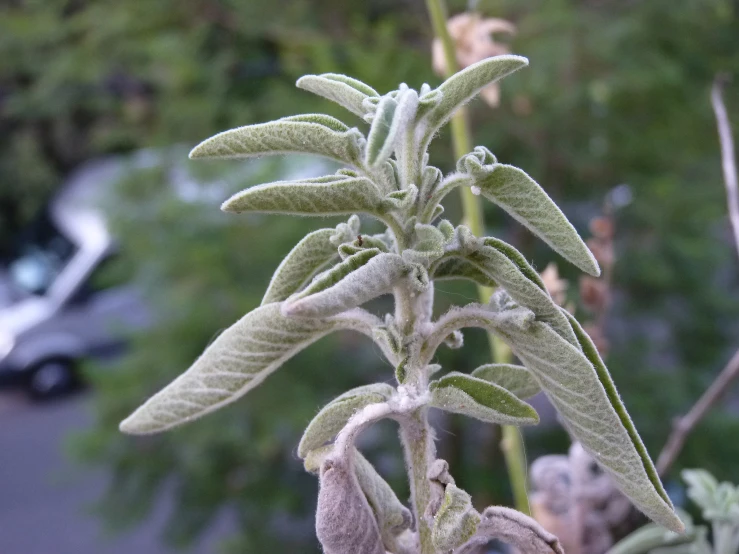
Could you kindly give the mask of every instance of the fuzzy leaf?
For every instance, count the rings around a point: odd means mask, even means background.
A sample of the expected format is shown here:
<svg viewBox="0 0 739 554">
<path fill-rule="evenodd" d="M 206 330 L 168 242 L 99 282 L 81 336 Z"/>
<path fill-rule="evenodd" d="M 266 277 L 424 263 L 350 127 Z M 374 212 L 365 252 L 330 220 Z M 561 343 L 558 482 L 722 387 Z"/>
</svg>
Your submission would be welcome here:
<svg viewBox="0 0 739 554">
<path fill-rule="evenodd" d="M 393 129 L 393 123 L 398 105 L 397 100 L 389 96 L 384 96 L 380 102 L 374 115 L 368 135 L 367 140 L 367 146 L 365 156 L 365 163 L 371 167 L 377 165 L 389 157 L 392 151 L 396 134 L 398 130 L 397 125 Z"/>
<path fill-rule="evenodd" d="M 522 366 L 511 364 L 500 363 L 496 364 L 486 364 L 475 369 L 471 374 L 471 376 L 493 383 L 507 390 L 522 400 L 529 398 L 541 391 L 541 387 L 529 370 Z"/>
<path fill-rule="evenodd" d="M 498 316 L 491 320 L 494 328 L 509 345 L 514 353 L 534 375 L 559 413 L 566 427 L 592 457 L 610 474 L 618 488 L 641 510 L 651 519 L 673 531 L 681 532 L 682 526 L 657 475 L 653 465 L 619 397 L 614 385 L 593 344 L 574 319 L 569 317 L 580 344 L 580 349 L 566 341 L 547 324 L 534 320 L 523 321 L 521 316 L 515 315 L 508 324 Z M 518 314 L 520 308 L 510 309 L 511 314 Z"/>
<path fill-rule="evenodd" d="M 307 75 L 299 79 L 296 84 L 297 87 L 306 90 L 335 102 L 350 111 L 361 117 L 365 115 L 365 109 L 361 106 L 364 99 L 370 97 L 378 97 L 379 95 L 375 90 L 360 81 L 340 74 L 327 73 L 320 75 Z"/>
<path fill-rule="evenodd" d="M 466 374 L 453 372 L 430 384 L 432 398 L 431 405 L 449 412 L 463 414 L 490 423 L 513 425 L 529 425 L 539 423 L 539 416 L 533 408 L 510 392 L 495 384 Z"/>
<path fill-rule="evenodd" d="M 482 270 L 474 263 L 461 256 L 445 256 L 439 263 L 434 265 L 432 277 L 434 281 L 453 279 L 465 279 L 473 281 L 478 284 L 491 288 L 497 285 L 495 281 L 491 278 L 489 274 Z"/>
<path fill-rule="evenodd" d="M 276 270 L 271 280 L 262 302 L 263 305 L 284 300 L 294 293 L 300 290 L 315 274 L 321 268 L 337 257 L 337 249 L 330 239 L 336 234 L 335 229 L 320 229 L 305 236 L 282 261 Z"/>
<path fill-rule="evenodd" d="M 394 286 L 414 269 L 397 254 L 380 253 L 377 249 L 369 249 L 351 256 L 318 278 L 302 293 L 284 303 L 283 312 L 286 316 L 295 316 L 308 318 L 323 317 L 336 314 L 359 305 L 391 291 Z"/>
<path fill-rule="evenodd" d="M 389 547 L 398 533 L 411 526 L 412 518 L 410 511 L 401 503 L 392 489 L 388 484 L 377 472 L 372 464 L 358 452 L 355 452 L 355 472 L 361 488 L 374 512 L 385 544 Z"/>
<path fill-rule="evenodd" d="M 395 544 L 397 535 L 412 524 L 412 516 L 409 510 L 400 502 L 392 489 L 387 483 L 377 472 L 374 467 L 358 450 L 353 449 L 354 468 L 357 481 L 374 513 L 377 522 L 386 548 L 391 549 L 391 545 Z M 309 452 L 305 459 L 305 469 L 311 473 L 318 473 L 325 459 L 333 453 L 333 446 L 329 445 Z"/>
<path fill-rule="evenodd" d="M 379 527 L 367 499 L 360 487 L 355 473 L 349 465 L 333 459 L 327 459 L 322 465 L 320 477 L 320 486 L 316 516 L 316 533 L 325 554 L 346 554 L 350 552 L 358 554 L 385 554 Z"/>
<path fill-rule="evenodd" d="M 403 88 L 395 99 L 387 95 L 381 100 L 373 117 L 367 141 L 366 157 L 365 164 L 371 167 L 377 167 L 391 156 L 395 149 L 398 138 L 405 130 L 415 116 L 418 105 L 418 96 L 415 90 Z"/>
<path fill-rule="evenodd" d="M 477 170 L 473 169 L 474 185 L 480 189 L 481 194 L 502 208 L 519 222 L 528 228 L 557 252 L 586 273 L 596 276 L 600 274 L 598 263 L 575 229 L 565 216 L 542 188 L 522 170 L 513 166 L 501 164 L 486 165 Z"/>
<path fill-rule="evenodd" d="M 468 258 L 477 263 L 480 268 L 487 272 L 491 279 L 497 282 L 519 304 L 532 310 L 539 319 L 551 325 L 551 327 L 572 344 L 577 344 L 577 340 L 566 318 L 547 292 L 539 276 L 520 253 L 513 247 L 499 240 L 491 238 L 487 238 L 483 240 L 483 246 L 479 251 L 470 253 Z"/>
<path fill-rule="evenodd" d="M 343 327 L 341 322 L 328 320 L 304 320 L 287 318 L 282 315 L 280 302 L 260 307 L 249 313 L 217 337 L 213 342 L 186 372 L 148 400 L 120 425 L 121 431 L 132 434 L 148 434 L 162 431 L 198 418 L 236 400 L 260 384 L 267 376 L 300 351 L 328 333 Z"/>
<path fill-rule="evenodd" d="M 338 215 L 360 212 L 376 215 L 385 213 L 390 207 L 373 183 L 368 178 L 334 175 L 334 176 L 296 181 L 284 181 L 255 186 L 234 195 L 221 206 L 224 211 L 237 213 L 256 212 L 315 216 Z"/>
<path fill-rule="evenodd" d="M 465 554 L 478 551 L 480 545 L 484 545 L 494 539 L 502 541 L 515 547 L 516 551 L 528 554 L 565 554 L 556 536 L 543 529 L 539 523 L 527 515 L 512 509 L 500 506 L 493 506 L 485 509 L 483 513 L 475 535 L 459 550 L 459 554 Z"/>
<path fill-rule="evenodd" d="M 453 484 L 447 484 L 443 500 L 434 518 L 432 529 L 432 542 L 437 551 L 446 553 L 452 551 L 470 539 L 475 533 L 481 516 L 473 509 L 470 495 Z"/>
<path fill-rule="evenodd" d="M 454 112 L 474 97 L 483 87 L 495 82 L 521 68 L 528 65 L 528 60 L 524 57 L 512 55 L 504 55 L 485 59 L 470 66 L 450 77 L 435 90 L 442 95 L 435 108 L 431 109 L 426 119 L 426 130 L 424 137 L 423 146 L 426 147 L 441 126 L 450 119 Z"/>
<path fill-rule="evenodd" d="M 307 427 L 298 446 L 298 454 L 301 458 L 305 458 L 309 452 L 322 446 L 336 436 L 346 424 L 350 417 L 358 410 L 370 404 L 384 402 L 393 394 L 394 390 L 392 386 L 382 383 L 359 387 L 346 392 L 333 400 L 320 410 Z"/>
<path fill-rule="evenodd" d="M 284 118 L 272 122 L 241 127 L 220 133 L 200 143 L 190 153 L 190 158 L 245 158 L 269 155 L 292 153 L 304 153 L 315 154 L 355 166 L 361 166 L 361 155 L 365 139 L 357 128 L 349 129 L 340 121 L 325 115 L 309 115 Z"/>
</svg>

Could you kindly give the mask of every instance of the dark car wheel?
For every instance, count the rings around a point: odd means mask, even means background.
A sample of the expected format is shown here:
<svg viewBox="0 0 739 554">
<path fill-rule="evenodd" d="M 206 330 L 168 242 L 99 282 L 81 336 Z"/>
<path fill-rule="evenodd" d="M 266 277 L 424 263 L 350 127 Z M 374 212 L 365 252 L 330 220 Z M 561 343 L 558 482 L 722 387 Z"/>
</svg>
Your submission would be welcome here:
<svg viewBox="0 0 739 554">
<path fill-rule="evenodd" d="M 31 373 L 27 383 L 27 389 L 29 394 L 33 399 L 40 400 L 45 400 L 61 396 L 74 390 L 78 384 L 74 369 L 74 365 L 72 360 L 64 359 L 55 359 L 45 361 L 39 364 Z"/>
</svg>

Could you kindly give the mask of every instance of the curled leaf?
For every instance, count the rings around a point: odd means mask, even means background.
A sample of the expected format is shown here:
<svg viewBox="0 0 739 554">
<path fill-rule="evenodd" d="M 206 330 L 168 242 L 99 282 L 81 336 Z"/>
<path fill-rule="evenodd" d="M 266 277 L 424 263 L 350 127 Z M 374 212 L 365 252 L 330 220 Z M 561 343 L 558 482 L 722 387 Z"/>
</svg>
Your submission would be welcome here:
<svg viewBox="0 0 739 554">
<path fill-rule="evenodd" d="M 402 539 L 404 530 L 408 529 L 412 522 L 412 516 L 408 508 L 401 503 L 390 486 L 377 472 L 372 464 L 357 450 L 353 449 L 352 453 L 355 475 L 360 487 L 373 511 L 382 536 L 383 542 L 388 550 L 395 551 L 394 546 Z M 322 464 L 333 452 L 332 445 L 310 451 L 305 459 L 306 470 L 312 473 L 319 473 Z"/>
<path fill-rule="evenodd" d="M 372 509 L 360 487 L 351 465 L 335 459 L 330 458 L 324 461 L 320 474 L 320 486 L 316 516 L 316 534 L 323 547 L 325 554 L 345 554 L 349 552 L 359 554 L 385 554 L 380 531 Z"/>
<path fill-rule="evenodd" d="M 382 98 L 373 117 L 367 140 L 365 164 L 370 167 L 376 167 L 391 156 L 396 147 L 397 140 L 414 118 L 418 105 L 418 95 L 415 91 L 406 87 L 400 90 L 396 98 L 389 95 Z"/>
<path fill-rule="evenodd" d="M 369 249 L 351 256 L 331 270 L 320 276 L 299 295 L 286 301 L 283 307 L 283 313 L 288 316 L 295 316 L 307 318 L 323 317 L 336 314 L 362 304 L 374 298 L 387 293 L 402 279 L 412 271 L 411 267 L 397 254 L 381 253 L 375 249 Z"/>
<path fill-rule="evenodd" d="M 297 87 L 308 91 L 333 101 L 352 112 L 361 117 L 367 112 L 362 106 L 364 99 L 371 97 L 379 97 L 378 93 L 368 85 L 358 80 L 339 74 L 328 73 L 320 75 L 307 75 L 299 79 L 296 84 Z"/>
</svg>

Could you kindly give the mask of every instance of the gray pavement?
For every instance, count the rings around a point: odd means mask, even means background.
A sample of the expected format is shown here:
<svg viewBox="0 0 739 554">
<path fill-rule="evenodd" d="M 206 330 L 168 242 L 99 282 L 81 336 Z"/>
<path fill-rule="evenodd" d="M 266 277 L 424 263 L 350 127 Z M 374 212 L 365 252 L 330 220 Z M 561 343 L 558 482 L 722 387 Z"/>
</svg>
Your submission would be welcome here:
<svg viewBox="0 0 739 554">
<path fill-rule="evenodd" d="M 150 519 L 142 525 L 122 535 L 110 536 L 104 533 L 99 522 L 90 511 L 90 505 L 105 490 L 105 473 L 78 467 L 65 456 L 65 439 L 71 431 L 79 430 L 90 424 L 91 416 L 86 405 L 86 395 L 80 395 L 44 405 L 28 403 L 21 394 L 0 391 L 0 554 L 170 554 L 174 552 L 161 544 L 159 537 L 168 508 L 168 499 L 164 498 Z M 224 525 L 220 525 L 203 542 L 187 552 L 201 554 L 215 553 L 217 538 L 225 532 Z"/>
</svg>

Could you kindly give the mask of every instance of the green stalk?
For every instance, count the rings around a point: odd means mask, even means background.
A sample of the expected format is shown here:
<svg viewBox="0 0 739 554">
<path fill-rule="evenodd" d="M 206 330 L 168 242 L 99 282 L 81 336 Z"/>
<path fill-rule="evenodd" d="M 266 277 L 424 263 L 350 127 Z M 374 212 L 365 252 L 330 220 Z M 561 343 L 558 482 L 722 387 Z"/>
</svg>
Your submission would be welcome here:
<svg viewBox="0 0 739 554">
<path fill-rule="evenodd" d="M 523 442 L 517 428 L 512 426 L 502 426 L 502 436 L 501 447 L 505 458 L 516 508 L 525 514 L 530 515 L 526 481 L 526 464 Z M 446 27 L 448 16 L 444 0 L 426 0 L 426 4 L 432 23 L 435 34 L 442 42 L 448 76 L 457 72 L 458 68 L 454 43 Z M 460 187 L 465 225 L 477 236 L 482 237 L 485 233 L 485 226 L 482 208 L 477 198 L 468 187 Z M 466 111 L 463 107 L 458 110 L 452 118 L 450 124 L 455 158 L 458 159 L 472 150 L 471 138 Z M 511 350 L 496 336 L 489 333 L 489 337 L 493 361 L 497 363 L 507 363 L 511 361 Z M 478 286 L 478 295 L 481 302 L 486 304 L 489 300 L 493 289 Z"/>
</svg>

